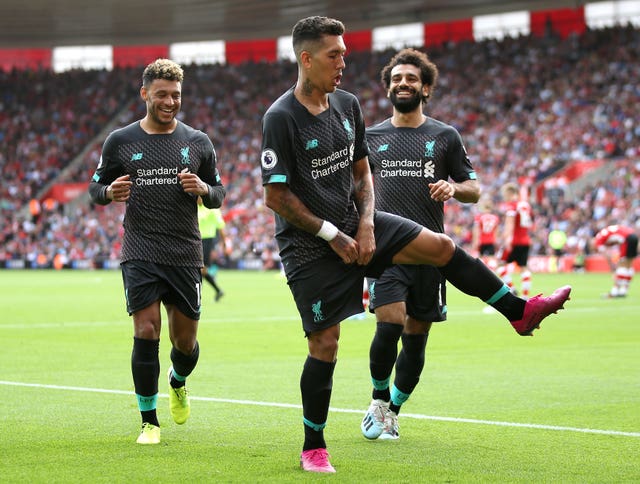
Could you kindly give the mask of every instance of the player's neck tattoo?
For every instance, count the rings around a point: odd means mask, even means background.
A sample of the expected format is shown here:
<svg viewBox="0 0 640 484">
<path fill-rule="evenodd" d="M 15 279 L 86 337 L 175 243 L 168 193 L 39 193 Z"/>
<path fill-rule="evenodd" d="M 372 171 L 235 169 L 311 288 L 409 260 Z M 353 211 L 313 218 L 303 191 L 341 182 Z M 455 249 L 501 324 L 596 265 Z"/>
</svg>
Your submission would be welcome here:
<svg viewBox="0 0 640 484">
<path fill-rule="evenodd" d="M 305 79 L 303 83 L 302 84 L 302 94 L 305 96 L 311 96 L 313 91 L 313 86 L 309 79 Z"/>
</svg>

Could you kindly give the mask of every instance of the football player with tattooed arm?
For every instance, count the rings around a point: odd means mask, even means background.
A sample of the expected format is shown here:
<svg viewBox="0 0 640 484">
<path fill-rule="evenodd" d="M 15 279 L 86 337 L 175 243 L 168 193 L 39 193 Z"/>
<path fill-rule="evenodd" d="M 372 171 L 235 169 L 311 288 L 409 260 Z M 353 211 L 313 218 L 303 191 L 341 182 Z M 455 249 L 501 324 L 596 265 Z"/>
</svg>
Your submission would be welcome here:
<svg viewBox="0 0 640 484">
<path fill-rule="evenodd" d="M 300 464 L 304 471 L 332 473 L 336 470 L 330 463 L 324 433 L 329 410 L 334 369 L 336 364 L 341 321 L 362 311 L 363 277 L 379 277 L 386 268 L 395 263 L 433 265 L 439 267 L 444 277 L 463 292 L 481 299 L 496 308 L 522 336 L 531 334 L 544 318 L 562 308 L 572 289 L 568 286 L 558 289 L 550 297 L 540 297 L 525 301 L 509 292 L 500 279 L 479 260 L 471 257 L 444 234 L 434 232 L 408 219 L 374 209 L 373 185 L 368 158 L 369 151 L 365 137 L 365 124 L 358 100 L 354 95 L 339 88 L 345 66 L 344 25 L 339 20 L 315 16 L 299 20 L 293 28 L 293 46 L 298 66 L 298 81 L 269 107 L 262 120 L 262 179 L 266 204 L 276 214 L 276 238 L 288 284 L 300 315 L 308 349 L 300 381 L 304 435 Z M 454 193 L 441 186 L 439 198 L 449 199 Z"/>
<path fill-rule="evenodd" d="M 142 420 L 142 429 L 137 439 L 138 444 L 160 444 L 160 426 L 156 412 L 160 369 L 159 344 L 161 329 L 161 302 L 165 307 L 171 344 L 170 358 L 172 363 L 168 373 L 170 412 L 175 423 L 183 424 L 190 415 L 190 403 L 184 382 L 196 366 L 199 355 L 197 332 L 200 317 L 203 255 L 197 215 L 197 200 L 199 196 L 207 208 L 220 208 L 226 193 L 218 174 L 216 154 L 212 142 L 206 134 L 183 123 L 176 118 L 181 108 L 183 71 L 179 65 L 167 59 L 158 59 L 144 69 L 140 94 L 147 111 L 144 118 L 111 133 L 104 142 L 100 162 L 89 187 L 91 198 L 97 204 L 126 203 L 121 264 L 127 312 L 133 317 L 134 334 L 131 367 L 136 397 Z"/>
</svg>

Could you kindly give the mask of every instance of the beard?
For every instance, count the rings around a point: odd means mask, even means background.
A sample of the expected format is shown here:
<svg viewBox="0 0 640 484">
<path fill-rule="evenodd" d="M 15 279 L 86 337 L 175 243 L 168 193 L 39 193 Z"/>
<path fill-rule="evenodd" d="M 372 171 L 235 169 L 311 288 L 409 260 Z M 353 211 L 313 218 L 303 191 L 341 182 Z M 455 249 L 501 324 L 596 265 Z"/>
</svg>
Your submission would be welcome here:
<svg viewBox="0 0 640 484">
<path fill-rule="evenodd" d="M 395 109 L 401 113 L 405 114 L 413 111 L 417 109 L 420 105 L 422 101 L 422 97 L 420 93 L 415 92 L 412 97 L 406 98 L 398 98 L 396 92 L 391 92 L 389 97 L 391 102 Z"/>
<path fill-rule="evenodd" d="M 161 118 L 161 115 L 156 111 L 150 113 L 151 117 L 156 124 L 161 125 L 169 125 L 173 123 L 175 118 L 175 114 L 171 116 L 167 119 Z"/>
</svg>

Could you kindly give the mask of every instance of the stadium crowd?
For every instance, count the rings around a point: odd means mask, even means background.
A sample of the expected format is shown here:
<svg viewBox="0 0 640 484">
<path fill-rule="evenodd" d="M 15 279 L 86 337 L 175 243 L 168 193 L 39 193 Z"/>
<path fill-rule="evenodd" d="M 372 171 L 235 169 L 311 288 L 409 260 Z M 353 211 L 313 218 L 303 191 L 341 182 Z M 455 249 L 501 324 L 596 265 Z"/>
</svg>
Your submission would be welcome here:
<svg viewBox="0 0 640 484">
<path fill-rule="evenodd" d="M 640 29 L 622 26 L 576 34 L 563 40 L 551 34 L 543 37 L 527 36 L 486 41 L 453 43 L 425 49 L 440 71 L 437 88 L 426 113 L 459 129 L 484 191 L 498 203 L 501 184 L 514 180 L 531 188 L 572 161 L 601 159 L 613 167 L 614 176 L 600 180 L 570 200 L 563 193 L 545 194 L 532 205 L 537 218 L 532 254 L 551 254 L 546 238 L 549 231 L 557 228 L 568 233 L 567 253 L 584 253 L 597 230 L 610 223 L 625 223 L 640 229 L 640 113 Z M 88 182 L 98 164 L 104 129 L 110 123 L 122 126 L 144 116 L 144 105 L 138 98 L 139 84 L 129 68 L 109 71 L 73 71 L 55 75 L 48 70 L 0 72 L 1 99 L 0 122 L 0 267 L 10 260 L 26 260 L 28 265 L 46 267 L 87 260 L 98 266 L 119 260 L 122 208 L 119 203 L 104 207 L 90 207 L 86 195 L 64 205 L 42 204 L 39 213 L 29 211 L 30 201 L 42 197 L 50 184 Z M 263 204 L 260 172 L 261 118 L 268 105 L 295 81 L 295 64 L 287 60 L 270 63 L 185 66 L 183 120 L 208 134 L 216 147 L 227 195 L 223 208 L 234 250 L 227 263 L 234 267 L 253 260 L 256 267 L 277 268 L 273 215 Z M 383 120 L 390 111 L 377 73 L 394 52 L 350 52 L 341 87 L 358 95 L 368 125 Z M 470 243 L 475 207 L 452 204 L 446 207 L 447 232 L 462 244 Z"/>
</svg>

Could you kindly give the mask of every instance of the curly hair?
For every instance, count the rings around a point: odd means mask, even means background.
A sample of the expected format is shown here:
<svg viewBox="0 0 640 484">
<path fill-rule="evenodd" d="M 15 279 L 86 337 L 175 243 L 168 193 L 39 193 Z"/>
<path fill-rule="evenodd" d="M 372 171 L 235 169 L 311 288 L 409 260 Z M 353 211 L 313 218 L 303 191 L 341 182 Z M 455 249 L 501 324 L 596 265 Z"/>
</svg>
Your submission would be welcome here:
<svg viewBox="0 0 640 484">
<path fill-rule="evenodd" d="M 412 48 L 405 48 L 392 57 L 388 64 L 381 70 L 381 82 L 388 90 L 391 82 L 391 72 L 394 67 L 398 65 L 405 64 L 413 65 L 419 68 L 421 73 L 421 80 L 424 85 L 434 88 L 437 82 L 438 74 L 437 66 L 428 58 L 427 54 Z"/>
<path fill-rule="evenodd" d="M 168 59 L 164 59 L 160 58 L 151 63 L 145 68 L 142 76 L 143 86 L 148 88 L 153 81 L 157 79 L 163 79 L 165 80 L 182 82 L 184 78 L 184 72 L 180 65 Z"/>
</svg>

